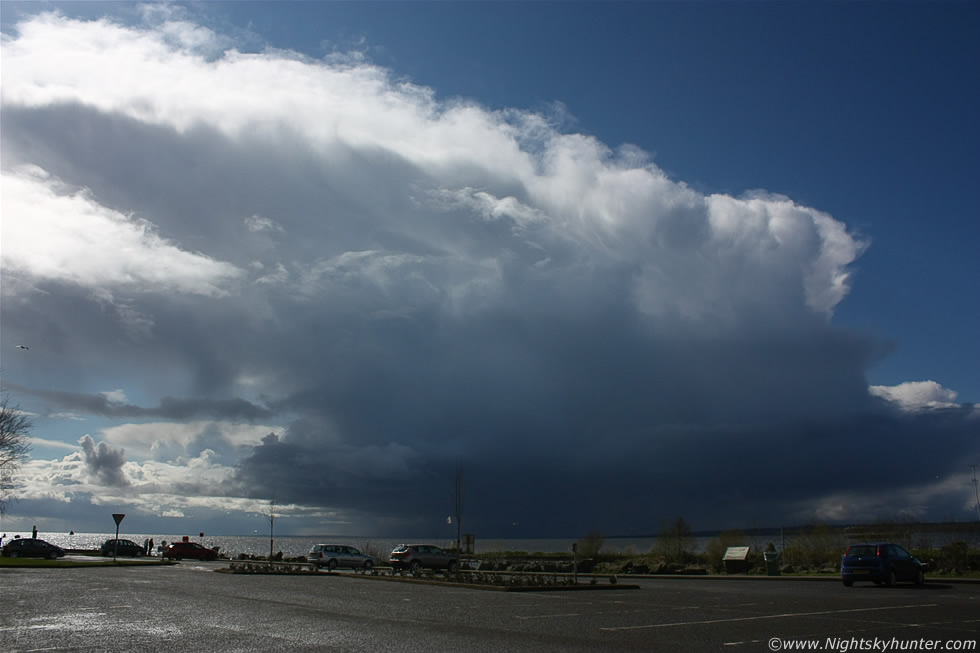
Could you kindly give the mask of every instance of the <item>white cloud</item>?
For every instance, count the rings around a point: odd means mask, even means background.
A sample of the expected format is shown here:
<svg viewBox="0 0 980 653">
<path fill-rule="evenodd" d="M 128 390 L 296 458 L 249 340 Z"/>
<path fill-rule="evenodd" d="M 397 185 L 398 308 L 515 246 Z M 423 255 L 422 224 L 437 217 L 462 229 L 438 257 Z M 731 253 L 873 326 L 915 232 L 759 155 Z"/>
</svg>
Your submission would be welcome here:
<svg viewBox="0 0 980 653">
<path fill-rule="evenodd" d="M 279 429 L 271 426 L 209 421 L 132 423 L 106 428 L 101 433 L 104 442 L 114 447 L 125 448 L 129 457 L 140 460 L 150 458 L 159 461 L 171 461 L 197 455 L 193 450 L 197 442 L 213 450 L 221 446 L 229 450 L 258 445 L 267 434 Z"/>
<path fill-rule="evenodd" d="M 796 517 L 801 524 L 808 521 L 829 522 L 871 523 L 885 518 L 889 519 L 902 518 L 918 519 L 930 517 L 930 507 L 939 503 L 954 505 L 961 503 L 964 510 L 975 509 L 976 503 L 962 489 L 970 484 L 970 473 L 959 472 L 954 474 L 943 474 L 931 480 L 907 485 L 899 488 L 891 487 L 876 489 L 864 488 L 860 491 L 836 492 L 799 505 Z"/>
<path fill-rule="evenodd" d="M 153 514 L 164 516 L 167 511 L 185 510 L 189 507 L 208 507 L 220 509 L 222 505 L 231 506 L 234 500 L 251 504 L 249 499 L 225 497 L 228 480 L 234 476 L 234 468 L 213 462 L 214 451 L 205 450 L 198 456 L 175 464 L 156 461 L 136 462 L 128 461 L 116 468 L 121 478 L 112 486 L 106 486 L 103 480 L 91 474 L 85 460 L 86 453 L 73 453 L 59 460 L 33 460 L 24 465 L 23 472 L 24 485 L 18 494 L 21 500 L 51 500 L 62 503 L 81 501 L 103 504 L 134 505 Z M 181 487 L 194 487 L 193 497 L 181 492 Z"/>
<path fill-rule="evenodd" d="M 273 220 L 259 215 L 253 215 L 244 219 L 244 223 L 247 229 L 251 232 L 259 233 L 264 232 L 280 232 L 284 231 L 283 227 Z"/>
<path fill-rule="evenodd" d="M 513 196 L 499 198 L 487 192 L 467 187 L 458 189 L 443 189 L 430 192 L 430 202 L 432 206 L 446 210 L 461 208 L 471 211 L 489 221 L 506 219 L 512 222 L 515 228 L 519 231 L 529 224 L 543 220 L 544 216 L 537 210 L 524 204 Z"/>
<path fill-rule="evenodd" d="M 264 265 L 257 262 L 251 267 L 261 275 L 256 277 L 253 283 L 257 284 L 282 285 L 288 282 L 290 278 L 289 270 L 281 263 L 276 263 L 275 267 L 267 271 Z"/>
<path fill-rule="evenodd" d="M 92 289 L 103 296 L 115 287 L 174 291 L 213 296 L 225 294 L 227 284 L 241 274 L 233 265 L 213 260 L 203 255 L 185 251 L 157 234 L 153 225 L 148 222 L 101 205 L 84 189 L 72 189 L 40 168 L 28 165 L 4 172 L 2 179 L 4 245 L 2 259 L 6 274 L 24 275 L 38 279 L 72 282 Z"/>
<path fill-rule="evenodd" d="M 78 448 L 76 444 L 74 444 L 62 441 L 36 437 L 30 437 L 30 443 L 35 447 L 44 447 L 62 449 L 77 450 Z M 70 415 L 53 415 L 50 417 L 56 417 L 60 419 L 68 419 L 80 421 L 85 421 L 80 418 Z"/>
<path fill-rule="evenodd" d="M 760 193 L 741 199 L 718 195 L 705 197 L 668 178 L 633 147 L 614 152 L 590 136 L 558 133 L 542 116 L 511 110 L 493 113 L 473 104 L 437 101 L 432 90 L 393 80 L 387 71 L 367 63 L 314 61 L 281 50 L 247 55 L 229 48 L 218 58 L 202 55 L 198 44 L 212 38 L 177 20 L 164 30 L 68 20 L 48 14 L 22 25 L 20 36 L 4 43 L 4 105 L 27 107 L 77 102 L 142 122 L 185 131 L 205 124 L 237 141 L 266 141 L 278 149 L 294 133 L 324 165 L 339 165 L 346 151 L 383 152 L 402 158 L 439 183 L 432 189 L 460 210 L 492 220 L 508 219 L 516 230 L 534 226 L 533 242 L 523 245 L 536 249 L 524 272 L 557 266 L 636 267 L 636 302 L 651 315 L 678 315 L 685 319 L 757 319 L 786 314 L 786 302 L 796 301 L 817 314 L 830 314 L 847 292 L 848 267 L 864 246 L 830 216 L 779 197 Z M 52 186 L 20 177 L 15 177 L 15 198 L 29 190 L 46 205 L 56 201 L 85 220 L 31 258 L 35 274 L 76 276 L 91 284 L 126 281 L 182 287 L 184 291 L 220 295 L 240 270 L 182 250 L 155 235 L 150 225 L 99 206 L 84 195 L 53 191 Z M 96 244 L 96 237 L 144 255 L 96 269 L 79 259 L 78 250 Z M 454 255 L 442 261 L 509 256 L 510 246 L 482 254 L 443 236 L 440 245 Z M 245 220 L 250 231 L 270 233 L 293 228 L 257 213 Z M 33 243 L 54 224 L 45 218 L 20 237 L 21 244 Z M 488 181 L 515 190 L 508 194 L 478 185 Z M 469 287 L 472 280 L 455 275 L 451 288 Z M 262 283 L 285 280 L 280 268 Z M 49 56 L 56 42 L 58 57 Z"/>
<path fill-rule="evenodd" d="M 110 391 L 106 391 L 99 393 L 103 396 L 111 403 L 125 404 L 128 400 L 123 389 L 117 389 Z"/>
<path fill-rule="evenodd" d="M 882 398 L 899 405 L 905 410 L 912 411 L 927 409 L 955 407 L 958 393 L 944 387 L 935 381 L 927 380 L 928 381 L 907 382 L 894 386 L 870 386 L 869 390 L 872 395 Z"/>
</svg>

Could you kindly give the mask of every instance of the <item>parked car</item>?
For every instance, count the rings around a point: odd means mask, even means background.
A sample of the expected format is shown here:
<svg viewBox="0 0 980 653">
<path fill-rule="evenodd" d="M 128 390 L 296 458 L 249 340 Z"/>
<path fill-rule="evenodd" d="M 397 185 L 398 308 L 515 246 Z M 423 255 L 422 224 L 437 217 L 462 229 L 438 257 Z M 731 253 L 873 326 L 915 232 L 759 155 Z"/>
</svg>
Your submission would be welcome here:
<svg viewBox="0 0 980 653">
<path fill-rule="evenodd" d="M 308 558 L 317 568 L 326 567 L 330 570 L 340 567 L 355 568 L 367 570 L 371 570 L 377 561 L 375 557 L 362 553 L 357 549 L 351 546 L 335 544 L 316 544 L 311 549 Z"/>
<path fill-rule="evenodd" d="M 407 568 L 413 571 L 418 571 L 423 568 L 440 569 L 447 569 L 451 574 L 457 570 L 458 562 L 456 554 L 444 550 L 437 546 L 424 544 L 400 544 L 390 554 L 389 563 L 393 567 L 401 569 Z"/>
<path fill-rule="evenodd" d="M 176 542 L 166 547 L 162 557 L 178 560 L 187 558 L 212 561 L 218 559 L 218 554 L 216 550 L 207 548 L 197 542 Z"/>
<path fill-rule="evenodd" d="M 924 565 L 901 546 L 891 543 L 865 543 L 851 545 L 842 557 L 841 576 L 844 586 L 851 587 L 855 581 L 870 581 L 878 585 L 882 584 L 893 588 L 898 581 L 912 582 L 918 585 L 924 584 Z"/>
<path fill-rule="evenodd" d="M 99 549 L 102 556 L 129 556 L 142 557 L 145 553 L 145 549 L 140 545 L 130 540 L 124 539 L 111 539 L 104 542 Z"/>
<path fill-rule="evenodd" d="M 51 559 L 56 559 L 65 555 L 65 551 L 62 548 L 39 539 L 18 538 L 10 541 L 4 545 L 1 552 L 3 556 L 12 557 L 37 557 Z"/>
</svg>

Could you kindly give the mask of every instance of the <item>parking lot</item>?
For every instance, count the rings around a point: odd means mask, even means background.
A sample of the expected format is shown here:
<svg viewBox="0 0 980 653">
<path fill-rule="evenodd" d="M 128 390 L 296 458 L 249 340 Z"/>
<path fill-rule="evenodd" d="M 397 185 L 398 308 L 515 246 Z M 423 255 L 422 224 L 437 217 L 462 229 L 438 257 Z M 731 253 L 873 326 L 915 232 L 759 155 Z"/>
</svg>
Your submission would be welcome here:
<svg viewBox="0 0 980 653">
<path fill-rule="evenodd" d="M 921 588 L 903 585 L 891 590 L 867 584 L 845 589 L 840 582 L 799 580 L 650 579 L 637 581 L 640 590 L 509 593 L 374 580 L 345 574 L 291 575 L 237 575 L 213 573 L 228 563 L 184 562 L 178 565 L 80 569 L 7 569 L 0 572 L 0 649 L 7 651 L 65 650 L 216 651 L 429 651 L 454 650 L 484 651 L 717 650 L 788 650 L 797 641 L 819 642 L 828 651 L 833 642 L 937 640 L 949 651 L 948 642 L 958 642 L 959 650 L 975 650 L 980 621 L 980 585 L 931 582 Z"/>
</svg>

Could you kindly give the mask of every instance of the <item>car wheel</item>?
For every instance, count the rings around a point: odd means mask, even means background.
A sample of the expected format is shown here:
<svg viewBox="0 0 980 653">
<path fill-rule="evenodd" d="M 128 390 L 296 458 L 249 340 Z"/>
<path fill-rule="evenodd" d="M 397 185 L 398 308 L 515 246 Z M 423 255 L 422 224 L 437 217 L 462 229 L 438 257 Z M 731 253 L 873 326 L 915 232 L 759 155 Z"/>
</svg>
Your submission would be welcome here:
<svg viewBox="0 0 980 653">
<path fill-rule="evenodd" d="M 365 571 L 369 571 L 373 569 L 373 565 L 372 561 L 368 560 L 366 562 L 365 560 L 363 567 Z"/>
<path fill-rule="evenodd" d="M 450 561 L 448 566 L 448 570 L 450 574 L 455 574 L 457 570 L 457 563 L 455 560 L 451 561 Z"/>
<path fill-rule="evenodd" d="M 327 564 L 327 567 L 329 571 L 334 571 L 337 567 L 338 562 L 334 559 L 330 559 Z"/>
<path fill-rule="evenodd" d="M 916 573 L 915 581 L 914 581 L 917 586 L 921 586 L 925 584 L 925 580 L 923 571 L 919 568 Z"/>
<path fill-rule="evenodd" d="M 852 587 L 853 585 L 853 581 L 848 580 L 844 580 L 842 584 L 846 587 Z"/>
<path fill-rule="evenodd" d="M 135 557 L 137 557 L 138 558 L 143 556 L 144 554 L 142 550 L 137 550 L 135 553 Z"/>
<path fill-rule="evenodd" d="M 183 556 L 179 555 L 178 555 L 174 557 L 176 561 L 181 561 Z"/>
<path fill-rule="evenodd" d="M 57 551 L 51 551 L 47 554 L 47 558 L 52 560 L 56 560 L 58 556 Z"/>
<path fill-rule="evenodd" d="M 897 578 L 895 574 L 894 570 L 890 570 L 887 578 L 886 583 L 887 587 L 892 588 L 896 586 L 897 582 Z"/>
<path fill-rule="evenodd" d="M 421 570 L 422 566 L 421 562 L 417 560 L 413 560 L 410 565 L 410 568 L 413 573 L 417 573 Z"/>
<path fill-rule="evenodd" d="M 17 558 L 19 553 L 12 551 L 7 554 L 7 555 L 12 558 Z"/>
</svg>

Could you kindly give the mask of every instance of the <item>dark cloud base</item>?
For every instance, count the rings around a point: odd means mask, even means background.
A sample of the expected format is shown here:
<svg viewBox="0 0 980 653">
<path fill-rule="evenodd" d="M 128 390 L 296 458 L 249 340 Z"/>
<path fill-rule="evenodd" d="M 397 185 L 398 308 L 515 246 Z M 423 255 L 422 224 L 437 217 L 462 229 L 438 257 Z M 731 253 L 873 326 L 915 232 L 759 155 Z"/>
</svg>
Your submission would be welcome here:
<svg viewBox="0 0 980 653">
<path fill-rule="evenodd" d="M 517 523 L 521 537 L 579 536 L 594 528 L 610 534 L 654 533 L 662 522 L 681 516 L 700 529 L 767 527 L 831 522 L 852 523 L 911 514 L 925 518 L 964 518 L 966 495 L 940 498 L 931 504 L 896 504 L 910 488 L 926 488 L 940 478 L 962 473 L 962 462 L 980 454 L 973 406 L 908 415 L 895 413 L 884 407 L 861 416 L 831 421 L 746 427 L 659 427 L 628 433 L 570 433 L 568 438 L 518 431 L 477 455 L 456 447 L 430 456 L 408 456 L 402 477 L 369 478 L 369 470 L 352 468 L 339 450 L 291 444 L 289 438 L 264 444 L 239 466 L 238 482 L 259 499 L 274 494 L 282 500 L 305 504 L 314 495 L 341 512 L 359 513 L 369 531 L 372 516 L 379 524 L 400 523 L 411 533 L 436 533 L 452 510 L 454 465 L 464 466 L 467 529 L 486 537 L 514 537 Z M 854 495 L 856 505 L 833 519 L 820 512 L 829 495 Z M 369 457 L 363 461 L 367 466 L 380 461 Z"/>
</svg>

